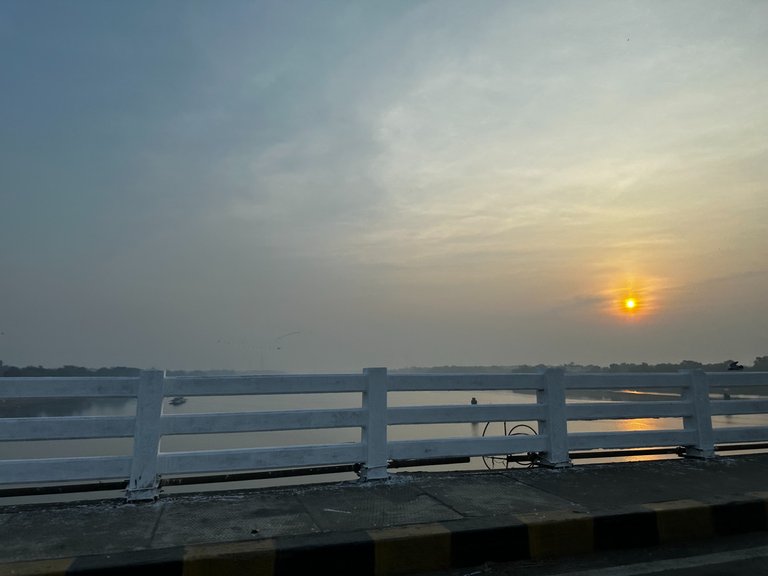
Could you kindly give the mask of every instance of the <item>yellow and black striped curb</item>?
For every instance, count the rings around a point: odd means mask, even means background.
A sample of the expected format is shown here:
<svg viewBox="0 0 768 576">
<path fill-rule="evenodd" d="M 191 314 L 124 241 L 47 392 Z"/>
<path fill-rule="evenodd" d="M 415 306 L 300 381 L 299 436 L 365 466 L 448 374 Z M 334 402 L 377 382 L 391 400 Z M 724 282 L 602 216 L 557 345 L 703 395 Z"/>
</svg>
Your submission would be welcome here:
<svg viewBox="0 0 768 576">
<path fill-rule="evenodd" d="M 0 576 L 109 575 L 134 574 L 147 570 L 160 570 L 166 576 L 248 575 L 253 576 L 291 575 L 317 571 L 336 575 L 377 576 L 405 574 L 474 566 L 490 561 L 500 562 L 561 556 L 623 548 L 640 547 L 691 539 L 768 530 L 768 492 L 750 493 L 749 498 L 712 504 L 689 500 L 681 500 L 652 503 L 616 512 L 589 514 L 576 511 L 558 511 L 480 518 L 468 518 L 446 522 L 349 532 L 312 534 L 241 542 L 194 545 L 0 565 Z"/>
</svg>

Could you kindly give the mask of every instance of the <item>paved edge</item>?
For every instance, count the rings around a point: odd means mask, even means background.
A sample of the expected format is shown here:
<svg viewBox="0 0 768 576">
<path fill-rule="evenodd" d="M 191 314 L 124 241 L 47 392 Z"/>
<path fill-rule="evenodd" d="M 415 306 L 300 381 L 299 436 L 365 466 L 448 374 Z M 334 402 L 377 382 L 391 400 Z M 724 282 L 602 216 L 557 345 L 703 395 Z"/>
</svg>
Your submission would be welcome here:
<svg viewBox="0 0 768 576">
<path fill-rule="evenodd" d="M 336 575 L 383 576 L 470 567 L 489 561 L 503 562 L 563 556 L 625 548 L 645 547 L 663 543 L 768 530 L 768 493 L 752 493 L 750 498 L 712 503 L 684 500 L 651 503 L 620 511 L 590 514 L 562 511 L 478 518 L 359 531 L 313 534 L 227 543 L 202 544 L 101 555 L 1 564 L 0 575 L 33 576 L 127 574 L 150 569 L 161 569 L 166 576 L 200 576 L 212 574 L 280 576 L 315 571 L 328 572 Z"/>
</svg>

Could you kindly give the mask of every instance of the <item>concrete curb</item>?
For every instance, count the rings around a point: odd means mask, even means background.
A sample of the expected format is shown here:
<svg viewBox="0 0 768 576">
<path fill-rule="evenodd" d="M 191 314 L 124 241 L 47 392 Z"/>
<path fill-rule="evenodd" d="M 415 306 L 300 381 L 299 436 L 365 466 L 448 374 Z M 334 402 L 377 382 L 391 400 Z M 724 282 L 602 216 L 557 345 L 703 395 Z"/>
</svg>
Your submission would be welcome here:
<svg viewBox="0 0 768 576">
<path fill-rule="evenodd" d="M 384 576 L 470 567 L 489 561 L 499 562 L 567 556 L 606 550 L 651 546 L 657 544 L 768 530 L 768 493 L 751 493 L 749 498 L 712 503 L 684 500 L 651 503 L 615 512 L 591 514 L 561 511 L 465 519 L 371 530 L 286 536 L 269 539 L 131 551 L 112 554 L 0 564 L 0 576 L 31 576 L 127 574 L 150 569 L 161 569 L 164 575 L 204 576 L 209 574 L 282 576 L 316 571 L 338 575 Z"/>
</svg>

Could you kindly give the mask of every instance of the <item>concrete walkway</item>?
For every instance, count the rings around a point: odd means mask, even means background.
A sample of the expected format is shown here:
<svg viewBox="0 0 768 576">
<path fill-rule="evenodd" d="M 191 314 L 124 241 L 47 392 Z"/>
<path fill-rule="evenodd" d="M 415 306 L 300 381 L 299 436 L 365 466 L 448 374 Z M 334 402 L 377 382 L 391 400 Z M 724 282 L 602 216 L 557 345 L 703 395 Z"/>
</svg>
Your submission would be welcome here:
<svg viewBox="0 0 768 576">
<path fill-rule="evenodd" d="M 365 484 L 349 482 L 240 491 L 164 496 L 156 503 L 127 505 L 119 501 L 78 502 L 52 505 L 0 506 L 0 574 L 126 574 L 157 567 L 165 574 L 299 574 L 308 573 L 368 575 L 414 573 L 477 565 L 487 562 L 566 555 L 768 529 L 768 454 L 723 457 L 711 461 L 679 460 L 577 466 L 559 470 L 544 469 L 441 473 L 399 473 L 387 481 Z"/>
</svg>

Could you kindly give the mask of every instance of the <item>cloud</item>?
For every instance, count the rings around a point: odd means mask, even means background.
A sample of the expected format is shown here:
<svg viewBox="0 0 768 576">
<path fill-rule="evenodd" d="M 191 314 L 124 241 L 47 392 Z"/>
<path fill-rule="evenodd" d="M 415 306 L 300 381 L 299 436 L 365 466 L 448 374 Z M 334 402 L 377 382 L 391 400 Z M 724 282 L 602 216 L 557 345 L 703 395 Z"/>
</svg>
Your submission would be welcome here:
<svg viewBox="0 0 768 576">
<path fill-rule="evenodd" d="M 3 293 L 11 295 L 0 312 L 14 327 L 13 354 L 72 362 L 85 357 L 177 367 L 254 366 L 253 346 L 295 329 L 302 334 L 280 360 L 286 366 L 322 369 L 376 359 L 380 350 L 389 363 L 529 362 L 597 359 L 590 347 L 605 346 L 604 358 L 630 344 L 649 354 L 664 354 L 662 345 L 716 350 L 723 342 L 707 325 L 708 319 L 728 327 L 749 302 L 758 318 L 760 276 L 740 279 L 745 272 L 761 270 L 768 239 L 764 226 L 768 81 L 764 73 L 766 5 L 704 2 L 693 13 L 685 3 L 484 3 L 481 9 L 456 1 L 401 4 L 234 2 L 224 10 L 200 5 L 105 4 L 95 10 L 55 5 L 57 18 L 41 20 L 40 4 L 14 3 L 0 46 L 8 88 L 0 94 L 0 255 L 3 265 Z M 632 280 L 656 299 L 661 312 L 652 323 L 621 324 L 609 315 L 593 316 Z M 758 337 L 747 329 L 738 341 Z"/>
</svg>

